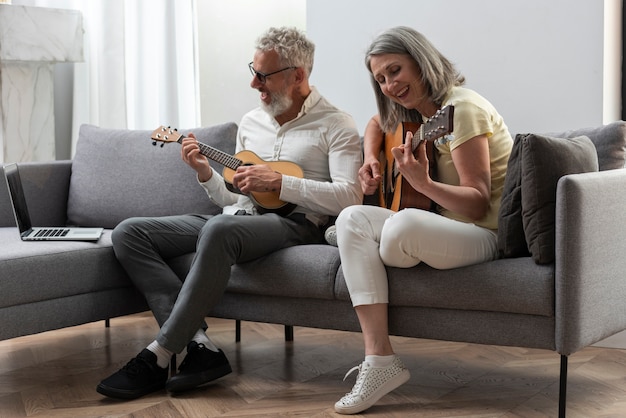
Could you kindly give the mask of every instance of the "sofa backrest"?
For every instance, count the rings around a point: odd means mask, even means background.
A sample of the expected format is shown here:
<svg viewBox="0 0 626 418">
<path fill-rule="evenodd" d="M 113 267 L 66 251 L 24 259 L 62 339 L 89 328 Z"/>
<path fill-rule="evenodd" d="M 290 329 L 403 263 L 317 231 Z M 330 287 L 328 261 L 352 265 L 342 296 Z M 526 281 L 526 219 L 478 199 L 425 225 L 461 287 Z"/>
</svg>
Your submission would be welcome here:
<svg viewBox="0 0 626 418">
<path fill-rule="evenodd" d="M 192 213 L 215 214 L 222 210 L 212 203 L 197 182 L 195 172 L 181 160 L 179 144 L 175 143 L 154 146 L 151 137 L 152 131 L 119 129 L 105 129 L 90 125 L 82 125 L 72 166 L 69 191 L 67 215 L 69 225 L 113 227 L 126 218 L 137 216 L 158 216 Z M 179 130 L 185 135 L 192 131 L 199 141 L 230 154 L 234 153 L 237 126 L 234 122 L 209 127 Z M 213 167 L 221 173 L 222 167 L 214 162 Z"/>
<path fill-rule="evenodd" d="M 2 179 L 0 179 L 0 227 L 14 227 L 15 225 L 11 204 L 9 199 L 7 187 L 6 182 Z M 0 167 L 0 174 L 4 177 L 3 168 L 4 167 Z"/>
<path fill-rule="evenodd" d="M 71 165 L 71 160 L 49 160 L 51 161 L 23 162 L 18 163 L 21 180 L 30 218 L 34 226 L 62 226 L 66 224 L 67 202 Z M 0 227 L 15 227 L 16 223 L 6 184 L 3 173 L 0 177 Z"/>
</svg>

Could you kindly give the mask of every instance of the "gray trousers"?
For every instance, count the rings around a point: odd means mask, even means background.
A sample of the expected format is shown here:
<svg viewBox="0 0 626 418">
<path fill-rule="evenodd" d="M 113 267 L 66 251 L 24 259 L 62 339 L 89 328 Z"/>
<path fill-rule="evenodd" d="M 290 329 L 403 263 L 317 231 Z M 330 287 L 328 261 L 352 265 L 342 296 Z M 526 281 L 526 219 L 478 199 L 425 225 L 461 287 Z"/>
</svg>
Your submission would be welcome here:
<svg viewBox="0 0 626 418">
<path fill-rule="evenodd" d="M 156 339 L 160 345 L 175 353 L 180 353 L 199 329 L 207 327 L 203 319 L 219 301 L 227 286 L 232 264 L 249 261 L 286 247 L 323 241 L 321 230 L 299 214 L 283 217 L 273 214 L 243 216 L 219 214 L 214 216 L 192 215 L 130 218 L 120 223 L 112 233 L 113 246 L 116 256 L 137 288 L 144 296 L 160 327 L 160 331 Z M 182 281 L 167 264 L 166 260 L 196 251 L 187 277 Z"/>
</svg>

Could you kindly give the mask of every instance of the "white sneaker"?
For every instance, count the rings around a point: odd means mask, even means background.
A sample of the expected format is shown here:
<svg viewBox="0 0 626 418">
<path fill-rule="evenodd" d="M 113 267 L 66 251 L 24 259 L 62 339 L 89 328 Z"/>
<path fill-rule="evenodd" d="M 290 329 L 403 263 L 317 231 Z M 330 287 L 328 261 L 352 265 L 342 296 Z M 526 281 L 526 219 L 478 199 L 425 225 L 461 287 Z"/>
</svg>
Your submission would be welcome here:
<svg viewBox="0 0 626 418">
<path fill-rule="evenodd" d="M 358 369 L 358 375 L 354 386 L 351 392 L 342 397 L 335 405 L 335 411 L 340 414 L 355 414 L 363 411 L 375 404 L 378 400 L 410 379 L 410 374 L 397 355 L 389 367 L 373 367 L 370 363 L 364 362 L 348 371 L 344 379 L 354 371 Z"/>
<path fill-rule="evenodd" d="M 325 237 L 326 241 L 329 245 L 336 246 L 337 246 L 337 242 L 336 227 L 337 226 L 333 225 L 329 227 L 328 227 L 325 232 Z"/>
</svg>

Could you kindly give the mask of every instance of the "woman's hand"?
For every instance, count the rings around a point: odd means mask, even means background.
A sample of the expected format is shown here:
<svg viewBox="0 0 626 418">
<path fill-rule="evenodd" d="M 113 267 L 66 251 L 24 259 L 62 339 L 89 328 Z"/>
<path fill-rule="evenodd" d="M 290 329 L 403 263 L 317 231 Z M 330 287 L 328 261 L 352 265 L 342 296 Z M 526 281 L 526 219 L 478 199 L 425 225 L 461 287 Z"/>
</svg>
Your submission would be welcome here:
<svg viewBox="0 0 626 418">
<path fill-rule="evenodd" d="M 363 142 L 364 162 L 358 173 L 359 178 L 362 190 L 365 195 L 371 195 L 376 192 L 382 180 L 381 165 L 378 157 L 382 149 L 384 134 L 380 126 L 380 120 L 379 115 L 374 115 L 368 123 L 365 130 Z"/>
<path fill-rule="evenodd" d="M 489 151 L 488 139 L 486 135 L 479 135 L 463 143 L 452 151 L 452 160 L 459 177 L 459 185 L 441 183 L 431 178 L 429 174 L 429 162 L 424 141 L 418 145 L 416 157 L 411 151 L 412 134 L 407 133 L 404 144 L 391 149 L 399 171 L 410 186 L 444 208 L 462 215 L 472 220 L 478 220 L 485 216 L 489 206 L 491 186 Z"/>
<path fill-rule="evenodd" d="M 414 154 L 412 148 L 413 132 L 407 131 L 403 145 L 391 148 L 391 152 L 394 158 L 398 170 L 405 180 L 417 191 L 423 193 L 428 183 L 432 181 L 429 174 L 429 161 L 426 152 L 426 141 L 422 141 L 417 148 L 417 158 Z"/>
<path fill-rule="evenodd" d="M 380 163 L 378 159 L 369 159 L 371 160 L 366 160 L 359 170 L 358 174 L 362 190 L 365 195 L 370 195 L 374 194 L 377 190 L 380 184 L 382 177 L 380 171 Z"/>
</svg>

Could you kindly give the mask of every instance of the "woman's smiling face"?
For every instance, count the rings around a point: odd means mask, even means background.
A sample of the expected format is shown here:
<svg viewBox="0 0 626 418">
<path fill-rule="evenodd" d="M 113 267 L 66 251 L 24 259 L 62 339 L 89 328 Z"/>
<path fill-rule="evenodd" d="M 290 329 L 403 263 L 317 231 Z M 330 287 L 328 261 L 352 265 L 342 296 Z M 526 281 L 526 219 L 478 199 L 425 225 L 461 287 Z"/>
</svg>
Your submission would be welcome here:
<svg viewBox="0 0 626 418">
<path fill-rule="evenodd" d="M 418 109 L 423 108 L 429 104 L 428 92 L 422 82 L 420 69 L 415 61 L 410 55 L 402 54 L 383 54 L 370 56 L 370 67 L 373 77 L 377 82 L 383 94 L 395 102 L 408 109 Z"/>
</svg>

